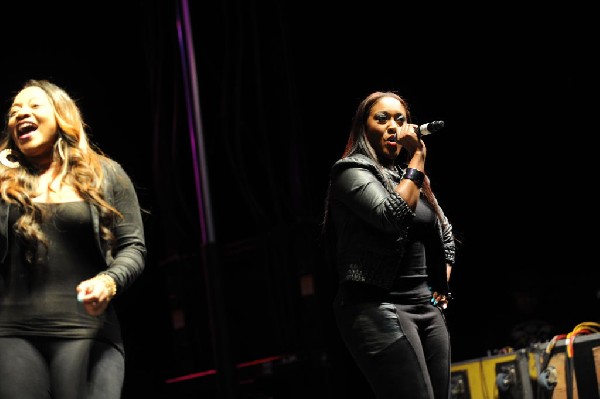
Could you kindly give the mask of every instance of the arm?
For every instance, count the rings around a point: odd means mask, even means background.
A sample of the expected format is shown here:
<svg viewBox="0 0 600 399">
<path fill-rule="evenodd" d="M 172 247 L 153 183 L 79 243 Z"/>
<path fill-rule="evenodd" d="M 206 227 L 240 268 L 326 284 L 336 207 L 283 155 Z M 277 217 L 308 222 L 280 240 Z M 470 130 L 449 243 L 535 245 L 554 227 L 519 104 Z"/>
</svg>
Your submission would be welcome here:
<svg viewBox="0 0 600 399">
<path fill-rule="evenodd" d="M 397 141 L 405 149 L 411 154 L 407 168 L 414 169 L 424 174 L 425 163 L 427 150 L 425 144 L 417 133 L 418 125 L 410 124 L 403 124 L 399 129 L 396 135 Z M 415 208 L 420 196 L 420 187 L 413 181 L 409 179 L 402 179 L 399 184 L 395 187 L 395 192 L 405 200 L 413 211 Z"/>
<path fill-rule="evenodd" d="M 362 220 L 377 229 L 386 232 L 406 232 L 415 215 L 406 202 L 400 195 L 388 191 L 369 168 L 356 165 L 341 170 L 333 179 L 330 194 L 332 199 L 344 204 Z"/>
<path fill-rule="evenodd" d="M 130 179 L 119 165 L 115 164 L 113 168 L 107 172 L 107 200 L 123 214 L 123 218 L 117 218 L 113 227 L 116 241 L 114 250 L 108 256 L 108 268 L 93 278 L 84 281 L 77 286 L 78 300 L 82 302 L 89 315 L 96 316 L 102 314 L 113 297 L 128 287 L 140 276 L 144 269 L 146 253 L 143 222 L 136 192 Z"/>
<path fill-rule="evenodd" d="M 108 187 L 112 192 L 113 205 L 123 214 L 123 218 L 118 218 L 115 222 L 113 229 L 116 239 L 113 255 L 107 270 L 102 273 L 108 275 L 114 279 L 117 287 L 117 293 L 127 288 L 141 275 L 145 266 L 146 251 L 144 232 L 144 227 L 137 195 L 131 180 L 119 164 L 115 164 L 113 168 L 114 178 L 110 180 L 112 187 Z"/>
<path fill-rule="evenodd" d="M 442 210 L 436 200 L 436 208 L 437 206 L 440 217 L 440 226 L 442 239 L 444 250 L 444 254 L 446 269 L 446 278 L 449 283 L 455 259 L 456 245 L 452 230 L 452 226 Z M 434 291 L 433 296 L 434 300 L 444 309 L 448 307 L 448 300 L 450 298 L 445 295 L 441 295 Z"/>
</svg>

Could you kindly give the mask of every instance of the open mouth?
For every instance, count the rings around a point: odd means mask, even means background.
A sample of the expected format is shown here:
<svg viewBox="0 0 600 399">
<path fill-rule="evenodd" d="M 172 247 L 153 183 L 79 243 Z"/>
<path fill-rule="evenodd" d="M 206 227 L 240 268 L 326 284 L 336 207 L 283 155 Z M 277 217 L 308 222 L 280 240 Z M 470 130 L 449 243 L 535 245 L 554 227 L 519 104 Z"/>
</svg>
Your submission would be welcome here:
<svg viewBox="0 0 600 399">
<path fill-rule="evenodd" d="M 21 138 L 36 130 L 37 129 L 37 125 L 33 123 L 29 122 L 25 122 L 21 124 L 20 124 L 17 129 L 17 135 L 20 139 Z"/>
</svg>

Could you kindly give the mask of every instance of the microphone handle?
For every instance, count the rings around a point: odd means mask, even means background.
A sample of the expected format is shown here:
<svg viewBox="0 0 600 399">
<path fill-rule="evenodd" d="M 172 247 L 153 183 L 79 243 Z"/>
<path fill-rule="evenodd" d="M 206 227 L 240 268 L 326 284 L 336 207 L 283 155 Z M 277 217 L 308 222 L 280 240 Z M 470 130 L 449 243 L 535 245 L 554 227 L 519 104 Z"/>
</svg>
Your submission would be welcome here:
<svg viewBox="0 0 600 399">
<path fill-rule="evenodd" d="M 420 125 L 417 133 L 420 137 L 429 135 L 440 129 L 445 126 L 444 125 L 444 121 L 434 121 L 429 123 Z"/>
</svg>

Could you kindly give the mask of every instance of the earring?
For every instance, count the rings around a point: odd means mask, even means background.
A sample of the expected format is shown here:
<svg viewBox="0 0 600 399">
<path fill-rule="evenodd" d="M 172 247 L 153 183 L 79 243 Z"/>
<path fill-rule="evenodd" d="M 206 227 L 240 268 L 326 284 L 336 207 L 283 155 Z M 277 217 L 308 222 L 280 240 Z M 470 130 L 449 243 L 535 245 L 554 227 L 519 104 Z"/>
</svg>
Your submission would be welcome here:
<svg viewBox="0 0 600 399">
<path fill-rule="evenodd" d="M 57 143 L 59 155 L 62 160 L 65 161 L 66 159 L 65 155 L 62 148 L 63 142 L 62 138 L 59 138 Z"/>
<path fill-rule="evenodd" d="M 12 169 L 17 168 L 20 166 L 17 156 L 14 154 L 10 148 L 5 148 L 4 150 L 0 151 L 0 163 L 5 166 Z"/>
</svg>

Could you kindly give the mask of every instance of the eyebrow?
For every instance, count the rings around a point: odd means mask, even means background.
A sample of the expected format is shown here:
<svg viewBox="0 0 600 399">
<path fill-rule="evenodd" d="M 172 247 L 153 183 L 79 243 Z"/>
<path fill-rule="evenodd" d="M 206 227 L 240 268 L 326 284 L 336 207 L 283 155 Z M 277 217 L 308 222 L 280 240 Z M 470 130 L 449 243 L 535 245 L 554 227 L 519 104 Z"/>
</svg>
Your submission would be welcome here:
<svg viewBox="0 0 600 399">
<path fill-rule="evenodd" d="M 15 102 L 13 102 L 12 106 L 17 105 L 21 105 L 25 102 L 26 103 L 28 103 L 36 101 L 41 101 L 50 102 L 48 101 L 44 101 L 47 100 L 44 96 L 40 95 L 36 95 L 36 96 L 29 98 L 25 101 Z"/>
</svg>

